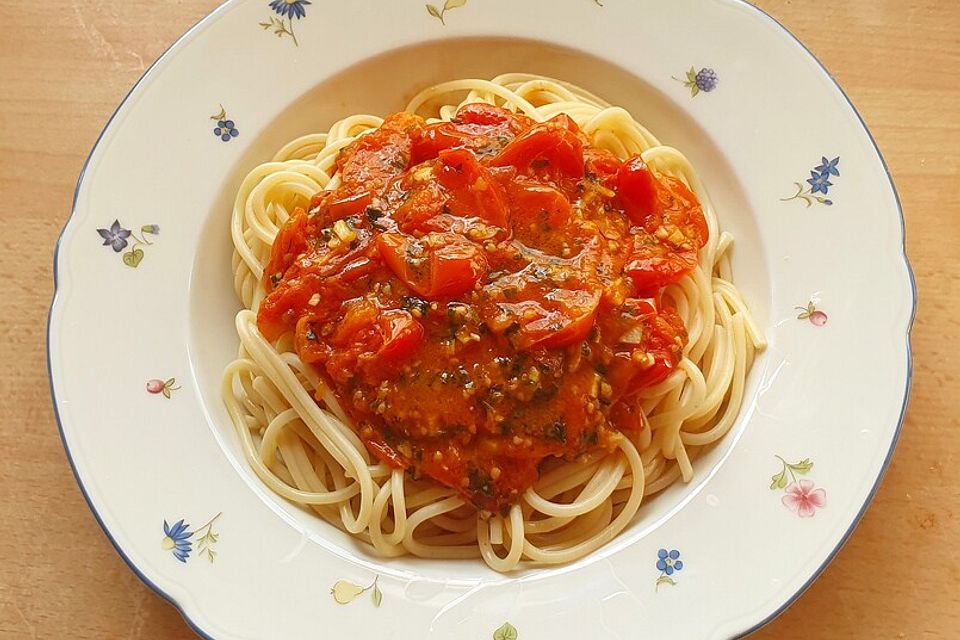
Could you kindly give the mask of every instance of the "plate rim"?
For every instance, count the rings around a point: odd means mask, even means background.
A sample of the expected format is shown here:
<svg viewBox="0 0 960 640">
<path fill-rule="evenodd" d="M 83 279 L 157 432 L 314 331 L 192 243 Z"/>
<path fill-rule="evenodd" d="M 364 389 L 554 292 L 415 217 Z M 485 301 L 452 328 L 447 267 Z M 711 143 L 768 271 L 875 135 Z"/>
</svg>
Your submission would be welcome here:
<svg viewBox="0 0 960 640">
<path fill-rule="evenodd" d="M 905 334 L 906 368 L 901 409 L 892 433 L 891 443 L 871 488 L 847 529 L 832 549 L 804 583 L 770 614 L 737 634 L 736 638 L 746 637 L 770 623 L 796 602 L 822 574 L 849 540 L 880 488 L 900 439 L 909 402 L 913 376 L 912 332 L 918 304 L 918 293 L 915 276 L 906 248 L 905 218 L 901 199 L 887 162 L 876 140 L 856 106 L 833 75 L 814 53 L 778 19 L 747 0 L 713 0 L 717 3 L 750 10 L 786 35 L 819 69 L 843 98 L 857 119 L 883 169 L 893 195 L 900 222 L 901 258 L 909 282 L 911 299 Z M 75 480 L 83 498 L 99 526 L 119 556 L 144 584 L 174 607 L 189 627 L 200 637 L 209 640 L 217 640 L 186 612 L 185 606 L 146 575 L 121 547 L 98 512 L 80 475 L 67 439 L 60 413 L 54 380 L 51 341 L 54 310 L 62 293 L 58 269 L 60 252 L 65 234 L 77 212 L 78 197 L 91 160 L 115 119 L 131 97 L 161 62 L 205 25 L 244 0 L 223 0 L 220 4 L 197 21 L 172 42 L 144 71 L 111 113 L 87 154 L 77 179 L 69 213 L 57 238 L 53 254 L 53 270 L 54 290 L 48 310 L 46 332 L 47 374 L 53 411 L 62 445 Z"/>
</svg>

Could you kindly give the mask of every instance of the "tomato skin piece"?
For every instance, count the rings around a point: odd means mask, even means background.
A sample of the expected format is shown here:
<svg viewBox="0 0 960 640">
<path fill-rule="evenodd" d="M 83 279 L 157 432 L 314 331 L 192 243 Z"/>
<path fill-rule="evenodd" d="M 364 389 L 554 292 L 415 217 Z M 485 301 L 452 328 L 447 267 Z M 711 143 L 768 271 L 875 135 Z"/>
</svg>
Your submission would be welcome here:
<svg viewBox="0 0 960 640">
<path fill-rule="evenodd" d="M 610 410 L 609 418 L 611 423 L 616 427 L 618 431 L 630 434 L 639 434 L 643 430 L 645 421 L 642 410 L 639 406 L 637 402 L 622 399 L 614 403 Z"/>
<path fill-rule="evenodd" d="M 453 233 L 435 233 L 425 236 L 429 244 L 399 233 L 382 233 L 377 238 L 377 245 L 384 262 L 403 283 L 427 300 L 434 300 L 444 297 L 452 297 L 472 289 L 486 273 L 488 268 L 486 258 L 477 246 Z"/>
<path fill-rule="evenodd" d="M 501 107 L 484 103 L 469 103 L 459 108 L 456 115 L 456 121 L 469 125 L 479 125 L 487 127 L 506 126 L 512 131 L 517 132 L 527 128 L 534 123 L 530 118 L 522 114 L 516 114 Z"/>
<path fill-rule="evenodd" d="M 646 225 L 650 216 L 656 212 L 658 200 L 656 179 L 640 156 L 633 156 L 620 168 L 617 177 L 617 193 L 630 220 L 635 224 L 642 226 Z"/>
<path fill-rule="evenodd" d="M 698 252 L 693 250 L 681 251 L 672 251 L 660 244 L 653 244 L 635 237 L 634 250 L 624 267 L 624 273 L 630 276 L 638 293 L 647 294 L 680 280 L 695 269 L 698 263 Z"/>
<path fill-rule="evenodd" d="M 373 195 L 368 191 L 344 196 L 335 191 L 329 192 L 317 203 L 317 222 L 323 227 L 350 216 L 363 213 L 373 202 Z"/>
<path fill-rule="evenodd" d="M 424 125 L 423 119 L 413 114 L 400 112 L 386 118 L 380 128 L 359 138 L 352 144 L 345 148 L 335 162 L 341 177 L 341 184 L 337 191 L 342 193 L 353 194 L 361 190 L 371 191 L 382 188 L 391 179 L 405 172 L 410 162 L 414 140 L 420 136 Z"/>
<path fill-rule="evenodd" d="M 586 339 L 593 325 L 597 312 L 601 295 L 599 291 L 576 291 L 573 296 L 565 295 L 561 298 L 569 298 L 565 310 L 567 314 L 561 327 L 555 330 L 549 329 L 545 330 L 546 335 L 538 341 L 538 345 L 544 347 L 561 347 L 580 342 Z M 538 327 L 524 326 L 525 333 L 534 333 Z M 574 298 L 576 303 L 571 303 Z M 558 293 L 562 290 L 552 293 Z"/>
<path fill-rule="evenodd" d="M 580 178 L 584 175 L 583 142 L 573 128 L 577 127 L 567 116 L 559 116 L 546 122 L 537 124 L 518 136 L 490 161 L 492 166 L 514 166 L 521 172 L 528 172 L 535 161 L 541 161 L 559 170 L 563 175 L 574 178 Z"/>
<path fill-rule="evenodd" d="M 364 439 L 365 444 L 372 454 L 392 468 L 395 469 L 405 470 L 410 467 L 410 463 L 393 448 L 389 445 L 376 433 L 373 433 Z"/>
<path fill-rule="evenodd" d="M 378 322 L 383 339 L 383 346 L 378 350 L 378 355 L 389 360 L 396 361 L 405 359 L 415 352 L 422 343 L 424 338 L 424 328 L 408 311 L 400 309 L 385 311 L 379 318 Z"/>
<path fill-rule="evenodd" d="M 425 295 L 429 299 L 436 299 L 442 297 L 452 297 L 470 290 L 483 278 L 488 269 L 486 258 L 478 247 L 472 243 L 460 241 L 444 245 L 431 251 L 431 269 L 432 273 L 431 288 Z"/>
<path fill-rule="evenodd" d="M 410 281 L 410 277 L 408 273 L 408 267 L 406 259 L 407 255 L 408 237 L 400 233 L 393 233 L 390 232 L 381 234 L 377 238 L 377 246 L 381 256 L 385 263 L 393 273 L 412 289 L 417 290 Z"/>
<path fill-rule="evenodd" d="M 508 222 L 506 200 L 500 185 L 493 177 L 488 169 L 482 165 L 474 154 L 466 149 L 442 150 L 439 155 L 440 169 L 438 178 L 440 183 L 449 190 L 450 197 L 446 204 L 454 215 L 466 216 L 471 214 L 502 228 L 507 228 Z"/>
<path fill-rule="evenodd" d="M 268 293 L 273 291 L 282 276 L 296 259 L 301 254 L 308 250 L 307 229 L 308 218 L 302 208 L 297 208 L 281 228 L 274 241 L 270 259 L 264 269 L 263 276 L 263 285 Z"/>
<path fill-rule="evenodd" d="M 603 149 L 592 147 L 588 147 L 584 149 L 584 156 L 585 170 L 588 175 L 593 175 L 601 185 L 608 189 L 616 190 L 619 172 L 624 163 L 610 151 Z"/>
<path fill-rule="evenodd" d="M 683 182 L 670 176 L 661 176 L 655 183 L 655 204 L 652 212 L 640 216 L 624 197 L 624 193 L 636 194 L 637 185 L 646 182 L 642 170 L 629 172 L 628 183 L 630 187 L 618 195 L 624 203 L 631 218 L 640 228 L 633 236 L 633 248 L 623 271 L 632 278 L 638 293 L 650 293 L 675 282 L 694 270 L 698 263 L 700 249 L 707 241 L 709 232 L 700 204 Z M 648 173 L 650 179 L 654 180 L 653 175 Z M 626 163 L 625 169 L 632 163 Z"/>
<path fill-rule="evenodd" d="M 413 150 L 413 164 L 436 158 L 443 149 L 468 148 L 482 155 L 496 153 L 519 133 L 533 124 L 531 119 L 521 114 L 514 114 L 500 107 L 481 103 L 471 103 L 460 108 L 453 121 L 436 123 L 425 127 L 421 136 L 416 140 Z"/>
<path fill-rule="evenodd" d="M 517 295 L 520 299 L 513 301 L 501 301 L 488 305 L 485 311 L 488 327 L 495 333 L 503 333 L 516 349 L 527 350 L 535 348 L 559 348 L 585 340 L 592 328 L 599 306 L 601 291 L 557 289 L 531 285 Z M 518 330 L 513 335 L 509 331 L 510 323 L 498 322 L 497 317 L 513 318 Z"/>
<path fill-rule="evenodd" d="M 702 207 L 697 198 L 682 181 L 671 176 L 661 176 L 658 192 L 659 201 L 664 221 L 680 228 L 692 247 L 698 250 L 705 245 L 709 237 L 709 229 L 703 213 Z"/>
<path fill-rule="evenodd" d="M 522 214 L 518 218 L 519 224 L 527 224 L 539 221 L 546 224 L 552 229 L 559 229 L 565 227 L 572 217 L 572 210 L 570 202 L 562 192 L 551 186 L 534 181 L 512 181 L 508 186 L 507 199 L 510 204 L 510 210 L 517 214 Z"/>
</svg>

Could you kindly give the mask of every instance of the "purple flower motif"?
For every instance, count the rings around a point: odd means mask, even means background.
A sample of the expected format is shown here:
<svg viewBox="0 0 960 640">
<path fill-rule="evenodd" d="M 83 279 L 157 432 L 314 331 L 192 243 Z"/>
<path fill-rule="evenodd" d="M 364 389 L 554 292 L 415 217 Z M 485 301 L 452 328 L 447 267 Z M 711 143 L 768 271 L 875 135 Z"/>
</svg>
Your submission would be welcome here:
<svg viewBox="0 0 960 640">
<path fill-rule="evenodd" d="M 829 188 L 833 184 L 829 181 L 830 173 L 820 173 L 816 171 L 811 171 L 811 177 L 806 182 L 811 185 L 811 193 L 815 193 L 820 192 L 826 195 Z"/>
<path fill-rule="evenodd" d="M 711 68 L 702 68 L 698 71 L 692 65 L 685 75 L 687 79 L 678 78 L 673 75 L 673 79 L 677 80 L 683 83 L 685 87 L 690 88 L 692 98 L 702 92 L 710 92 L 718 87 L 719 77 L 715 70 Z"/>
<path fill-rule="evenodd" d="M 839 156 L 830 160 L 822 155 L 821 164 L 810 171 L 810 178 L 805 181 L 811 186 L 804 188 L 802 182 L 794 182 L 796 192 L 791 196 L 779 199 L 783 202 L 800 199 L 809 207 L 816 203 L 830 206 L 834 204 L 832 200 L 825 197 L 833 184 L 830 180 L 831 176 L 840 176 L 838 165 L 840 160 Z M 819 193 L 824 195 L 816 195 Z"/>
<path fill-rule="evenodd" d="M 703 68 L 695 75 L 695 85 L 701 90 L 705 92 L 709 92 L 715 89 L 718 84 L 718 77 L 715 71 L 711 68 Z"/>
<path fill-rule="evenodd" d="M 303 6 L 312 4 L 309 0 L 272 0 L 268 6 L 281 16 L 285 16 L 299 19 L 305 17 L 306 12 Z"/>
<path fill-rule="evenodd" d="M 822 165 L 815 167 L 814 171 L 822 174 L 831 175 L 839 177 L 840 175 L 837 166 L 839 162 L 839 157 L 834 158 L 833 160 L 829 160 L 825 157 L 822 157 Z"/>
<path fill-rule="evenodd" d="M 119 224 L 116 219 L 109 229 L 97 229 L 98 234 L 104 239 L 103 245 L 112 247 L 115 252 L 119 252 L 126 248 L 128 244 L 127 238 L 131 235 L 131 231 L 123 228 Z"/>
</svg>

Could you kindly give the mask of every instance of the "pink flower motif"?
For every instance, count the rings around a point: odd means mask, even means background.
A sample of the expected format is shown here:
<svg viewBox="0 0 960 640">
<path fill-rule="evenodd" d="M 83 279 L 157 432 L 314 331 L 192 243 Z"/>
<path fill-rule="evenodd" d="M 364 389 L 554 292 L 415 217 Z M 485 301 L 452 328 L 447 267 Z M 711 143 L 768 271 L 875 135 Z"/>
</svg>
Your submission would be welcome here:
<svg viewBox="0 0 960 640">
<path fill-rule="evenodd" d="M 825 507 L 826 501 L 826 491 L 821 488 L 814 489 L 815 485 L 811 480 L 802 479 L 789 485 L 785 490 L 786 494 L 782 498 L 783 504 L 802 517 L 811 517 L 815 515 L 816 509 Z"/>
</svg>

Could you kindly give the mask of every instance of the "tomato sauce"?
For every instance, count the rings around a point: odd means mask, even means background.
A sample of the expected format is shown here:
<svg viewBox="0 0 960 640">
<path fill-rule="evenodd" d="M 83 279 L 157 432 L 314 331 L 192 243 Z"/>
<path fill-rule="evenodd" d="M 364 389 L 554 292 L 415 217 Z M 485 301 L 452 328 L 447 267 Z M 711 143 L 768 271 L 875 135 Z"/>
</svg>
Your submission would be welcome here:
<svg viewBox="0 0 960 640">
<path fill-rule="evenodd" d="M 468 104 L 449 122 L 430 124 L 412 113 L 391 114 L 381 127 L 344 148 L 337 160 L 341 184 L 314 197 L 307 212 L 298 208 L 278 233 L 263 280 L 268 293 L 258 312 L 258 327 L 270 341 L 292 330 L 298 355 L 325 375 L 370 451 L 388 464 L 452 488 L 479 509 L 502 513 L 537 480 L 541 463 L 550 457 L 572 460 L 586 453 L 614 448 L 619 432 L 635 432 L 643 427 L 630 398 L 640 389 L 662 382 L 677 366 L 688 335 L 676 311 L 661 301 L 662 288 L 692 271 L 708 233 L 699 202 L 680 180 L 651 171 L 638 156 L 624 161 L 591 145 L 573 121 L 563 114 L 543 123 L 485 104 Z"/>
</svg>

